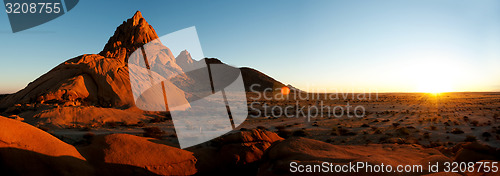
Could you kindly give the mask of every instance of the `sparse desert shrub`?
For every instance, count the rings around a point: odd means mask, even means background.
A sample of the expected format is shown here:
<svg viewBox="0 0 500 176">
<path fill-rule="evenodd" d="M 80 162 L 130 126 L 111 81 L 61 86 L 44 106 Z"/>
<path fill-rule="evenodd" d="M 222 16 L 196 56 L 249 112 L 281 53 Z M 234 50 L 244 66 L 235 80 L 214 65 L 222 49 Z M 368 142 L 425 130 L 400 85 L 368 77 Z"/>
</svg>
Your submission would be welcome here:
<svg viewBox="0 0 500 176">
<path fill-rule="evenodd" d="M 491 133 L 487 132 L 483 132 L 485 133 L 482 133 L 482 136 L 488 138 L 486 137 L 491 137 L 492 136 Z"/>
<path fill-rule="evenodd" d="M 150 137 L 160 139 L 162 139 L 164 134 L 165 134 L 165 132 L 159 128 L 157 127 L 147 127 L 142 129 L 144 130 L 143 136 L 146 137 Z"/>
<path fill-rule="evenodd" d="M 468 120 L 469 122 L 469 117 L 468 116 L 464 116 L 463 119 L 463 120 L 467 122 Z"/>
<path fill-rule="evenodd" d="M 145 123 L 141 121 L 140 121 L 135 125 L 138 127 L 144 127 L 145 125 Z"/>
<path fill-rule="evenodd" d="M 290 137 L 291 136 L 291 132 L 288 130 L 280 130 L 277 132 L 278 136 L 279 136 L 286 139 Z"/>
<path fill-rule="evenodd" d="M 284 130 L 285 128 L 285 126 L 281 125 L 274 127 L 278 130 Z"/>
<path fill-rule="evenodd" d="M 478 126 L 479 122 L 476 120 L 474 120 L 470 122 L 473 126 Z"/>
<path fill-rule="evenodd" d="M 435 122 L 439 119 L 437 117 L 433 117 L 431 120 L 431 121 Z"/>
<path fill-rule="evenodd" d="M 83 131 L 91 131 L 91 127 L 88 125 L 86 126 L 85 126 L 79 130 Z"/>
<path fill-rule="evenodd" d="M 332 130 L 333 131 L 329 134 L 332 135 L 339 135 L 338 128 L 337 127 L 333 127 Z"/>
<path fill-rule="evenodd" d="M 426 132 L 423 134 L 424 138 L 429 139 L 430 137 L 430 133 Z"/>
<path fill-rule="evenodd" d="M 338 130 L 338 134 L 342 136 L 353 136 L 357 134 L 354 132 L 349 131 L 348 129 L 341 128 Z"/>
<path fill-rule="evenodd" d="M 410 135 L 410 132 L 407 128 L 403 127 L 402 128 L 398 128 L 397 131 L 399 134 L 406 135 Z"/>
<path fill-rule="evenodd" d="M 462 134 L 465 132 L 463 131 L 462 130 L 458 128 L 454 128 L 451 132 L 453 134 Z"/>
<path fill-rule="evenodd" d="M 166 117 L 156 116 L 154 118 L 150 119 L 150 121 L 148 122 L 152 123 L 156 123 L 165 122 L 167 120 Z"/>
<path fill-rule="evenodd" d="M 302 137 L 308 136 L 308 134 L 305 130 L 301 129 L 302 130 L 297 130 L 292 133 L 293 136 L 297 136 Z"/>
<path fill-rule="evenodd" d="M 37 126 L 38 128 L 46 132 L 49 132 L 50 129 L 46 127 L 42 126 Z"/>
<path fill-rule="evenodd" d="M 387 136 L 383 136 L 379 138 L 379 142 L 382 143 L 388 140 L 390 138 Z"/>
<path fill-rule="evenodd" d="M 432 125 L 430 127 L 431 130 L 436 130 L 438 128 L 436 126 Z"/>
<path fill-rule="evenodd" d="M 108 122 L 107 121 L 105 125 L 109 128 L 116 128 L 118 125 L 116 122 L 112 121 Z"/>
<path fill-rule="evenodd" d="M 263 126 L 257 126 L 257 129 L 266 130 L 267 130 L 269 129 Z"/>
<path fill-rule="evenodd" d="M 475 136 L 467 135 L 464 141 L 467 142 L 473 142 L 477 141 L 477 140 Z"/>
<path fill-rule="evenodd" d="M 94 138 L 95 134 L 91 132 L 89 132 L 85 134 L 84 133 L 83 137 L 85 140 L 90 142 L 93 138 Z"/>
</svg>

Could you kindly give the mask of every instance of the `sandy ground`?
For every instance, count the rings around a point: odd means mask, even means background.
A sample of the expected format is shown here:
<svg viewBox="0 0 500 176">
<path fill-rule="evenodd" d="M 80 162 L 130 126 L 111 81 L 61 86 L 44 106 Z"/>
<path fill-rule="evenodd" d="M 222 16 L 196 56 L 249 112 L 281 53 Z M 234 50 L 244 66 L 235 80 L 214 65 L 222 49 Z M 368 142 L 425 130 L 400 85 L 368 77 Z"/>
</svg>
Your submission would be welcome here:
<svg viewBox="0 0 500 176">
<path fill-rule="evenodd" d="M 339 112 L 327 114 L 327 108 L 324 107 L 323 116 L 318 115 L 316 118 L 299 115 L 292 111 L 293 117 L 279 116 L 279 108 L 275 108 L 275 112 L 273 116 L 272 108 L 268 108 L 267 117 L 250 118 L 240 127 L 245 128 L 254 128 L 261 126 L 277 132 L 282 131 L 288 132 L 301 131 L 295 134 L 335 144 L 397 143 L 416 143 L 426 146 L 447 145 L 451 146 L 458 142 L 475 139 L 496 147 L 500 147 L 500 125 L 494 117 L 500 115 L 500 93 L 447 93 L 435 94 L 413 93 L 384 93 L 370 99 L 362 100 L 349 98 L 337 100 L 312 100 L 299 101 L 300 106 L 313 107 L 321 103 L 325 106 L 339 106 L 346 107 L 348 101 L 351 107 L 363 106 L 365 110 L 364 116 L 358 117 L 354 116 L 354 111 L 349 114 L 354 117 L 348 117 L 345 112 L 341 117 Z M 265 101 L 273 107 L 278 106 L 286 107 L 297 100 L 285 101 Z"/>
<path fill-rule="evenodd" d="M 249 115 L 259 117 L 250 117 L 235 130 L 243 129 L 264 128 L 278 133 L 281 137 L 294 136 L 302 136 L 335 144 L 360 145 L 374 143 L 396 143 L 419 144 L 430 147 L 443 146 L 453 146 L 459 142 L 476 140 L 494 147 L 500 147 L 500 123 L 493 117 L 500 115 L 500 93 L 442 93 L 438 94 L 416 93 L 380 93 L 362 98 L 361 94 L 350 94 L 345 97 L 341 94 L 337 100 L 333 94 L 319 94 L 319 98 L 310 96 L 306 99 L 296 98 L 291 94 L 285 99 L 276 98 L 268 99 L 261 98 L 254 101 L 256 95 L 249 95 Z M 132 126 L 123 126 L 94 128 L 86 130 L 68 129 L 55 129 L 50 132 L 70 143 L 80 140 L 83 135 L 90 132 L 96 134 L 123 133 L 142 135 L 144 127 L 158 127 L 164 131 L 164 140 L 176 145 L 175 129 L 171 120 L 167 120 L 163 122 L 147 123 L 142 127 Z M 287 109 L 288 114 L 284 114 L 284 109 L 289 106 L 293 106 Z M 304 113 L 296 113 L 302 106 Z M 311 109 L 311 115 L 308 115 L 308 109 Z M 347 105 L 352 106 L 347 112 Z M 355 117 L 354 110 L 355 106 L 357 111 Z M 319 107 L 323 106 L 323 114 Z M 345 114 L 340 116 L 342 110 Z M 334 112 L 333 107 L 337 107 Z M 265 103 L 268 107 L 264 108 Z"/>
</svg>

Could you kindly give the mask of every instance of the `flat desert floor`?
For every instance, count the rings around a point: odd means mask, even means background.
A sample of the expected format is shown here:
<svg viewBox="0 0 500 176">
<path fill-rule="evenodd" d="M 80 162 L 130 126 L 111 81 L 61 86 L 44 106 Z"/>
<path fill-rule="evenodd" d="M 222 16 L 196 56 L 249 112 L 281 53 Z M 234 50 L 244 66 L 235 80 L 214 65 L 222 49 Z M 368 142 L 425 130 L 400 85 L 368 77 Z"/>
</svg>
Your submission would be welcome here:
<svg viewBox="0 0 500 176">
<path fill-rule="evenodd" d="M 263 96 L 248 94 L 249 118 L 234 131 L 260 128 L 276 132 L 282 137 L 300 136 L 339 145 L 354 145 L 394 143 L 405 144 L 418 144 L 428 147 L 450 147 L 460 142 L 475 141 L 495 147 L 500 148 L 500 93 L 441 93 L 437 94 L 425 93 L 381 93 L 368 95 L 356 94 L 343 95 L 325 94 L 316 94 L 316 98 L 311 95 L 306 99 L 302 99 L 291 94 L 286 98 L 276 97 L 271 92 L 267 97 L 274 97 L 271 99 L 267 99 Z M 174 146 L 178 146 L 173 121 L 168 120 L 160 122 L 148 123 L 140 127 L 118 126 L 111 128 L 94 128 L 90 131 L 95 134 L 124 133 L 142 135 L 144 127 L 158 127 L 165 132 L 163 140 L 170 143 Z M 69 143 L 80 140 L 83 135 L 88 132 L 75 129 L 55 129 L 51 132 Z"/>
<path fill-rule="evenodd" d="M 373 143 L 396 143 L 419 144 L 430 147 L 441 146 L 452 146 L 459 142 L 476 140 L 494 147 L 500 147 L 500 93 L 385 93 L 373 94 L 369 97 L 354 93 L 347 96 L 341 95 L 335 100 L 336 95 L 320 94 L 319 98 L 298 101 L 292 97 L 282 101 L 272 100 L 266 100 L 262 95 L 259 100 L 254 100 L 253 110 L 251 114 L 260 115 L 265 117 L 250 118 L 239 128 L 264 128 L 278 132 L 281 136 L 298 135 L 335 144 L 357 145 Z M 288 114 L 284 114 L 286 106 L 296 106 L 288 109 Z M 346 105 L 352 106 L 348 112 Z M 297 112 L 297 108 L 305 112 Z M 308 114 L 308 109 L 311 109 L 312 113 Z M 323 107 L 322 113 L 319 107 Z M 267 105 L 265 109 L 263 104 Z M 266 108 L 267 112 L 263 113 Z"/>
</svg>

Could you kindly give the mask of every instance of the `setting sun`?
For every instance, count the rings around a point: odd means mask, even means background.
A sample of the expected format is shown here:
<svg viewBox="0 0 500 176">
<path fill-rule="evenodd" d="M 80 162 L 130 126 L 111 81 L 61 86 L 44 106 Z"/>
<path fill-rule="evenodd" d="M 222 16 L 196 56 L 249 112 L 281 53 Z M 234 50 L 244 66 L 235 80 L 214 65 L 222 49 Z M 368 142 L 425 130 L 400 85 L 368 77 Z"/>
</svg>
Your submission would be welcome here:
<svg viewBox="0 0 500 176">
<path fill-rule="evenodd" d="M 290 93 L 290 89 L 289 88 L 285 86 L 286 87 L 282 87 L 281 89 L 281 93 L 284 95 L 288 95 Z"/>
<path fill-rule="evenodd" d="M 464 76 L 460 70 L 461 66 L 456 62 L 445 59 L 444 54 L 438 54 L 434 53 L 435 57 L 430 57 L 431 55 L 430 53 L 427 59 L 422 59 L 417 62 L 410 63 L 414 66 L 413 69 L 408 69 L 410 78 L 414 81 L 415 87 L 415 91 L 418 92 L 434 93 L 451 92 L 456 91 L 455 87 L 460 80 L 460 78 Z"/>
<path fill-rule="evenodd" d="M 442 80 L 436 79 L 431 79 L 433 78 L 427 80 L 423 80 L 420 84 L 419 82 L 418 92 L 435 93 L 449 92 L 453 91 L 449 81 Z"/>
</svg>

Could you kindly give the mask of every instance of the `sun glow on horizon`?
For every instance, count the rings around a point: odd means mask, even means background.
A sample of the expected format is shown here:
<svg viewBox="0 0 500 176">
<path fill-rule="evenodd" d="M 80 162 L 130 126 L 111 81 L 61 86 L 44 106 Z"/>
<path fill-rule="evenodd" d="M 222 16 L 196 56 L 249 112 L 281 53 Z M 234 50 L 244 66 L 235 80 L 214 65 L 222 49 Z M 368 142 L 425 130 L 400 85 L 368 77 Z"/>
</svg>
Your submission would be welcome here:
<svg viewBox="0 0 500 176">
<path fill-rule="evenodd" d="M 430 79 L 420 83 L 418 88 L 417 91 L 417 92 L 434 93 L 453 92 L 453 90 L 449 82 L 444 80 L 442 81 L 434 79 Z"/>
<path fill-rule="evenodd" d="M 415 85 L 415 91 L 418 92 L 432 93 L 437 94 L 435 93 L 451 92 L 456 91 L 455 88 L 461 80 L 460 78 L 463 77 L 462 73 L 460 70 L 460 65 L 457 60 L 452 60 L 448 59 L 442 55 L 436 55 L 434 59 L 430 59 L 418 60 L 418 62 L 412 64 L 414 69 L 407 70 L 410 72 L 410 76 L 413 80 Z"/>
</svg>

